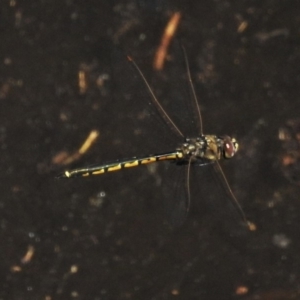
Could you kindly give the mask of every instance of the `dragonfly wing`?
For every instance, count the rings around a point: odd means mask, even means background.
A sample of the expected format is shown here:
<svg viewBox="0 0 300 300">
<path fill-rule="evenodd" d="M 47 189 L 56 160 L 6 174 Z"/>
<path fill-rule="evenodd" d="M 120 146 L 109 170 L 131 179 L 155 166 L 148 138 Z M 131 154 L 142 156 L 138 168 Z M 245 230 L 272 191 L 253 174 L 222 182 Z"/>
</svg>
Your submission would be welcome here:
<svg viewBox="0 0 300 300">
<path fill-rule="evenodd" d="M 245 235 L 249 231 L 235 203 L 227 189 L 224 179 L 218 171 L 218 168 L 215 168 L 214 164 L 208 164 L 204 166 L 195 166 L 191 168 L 191 196 L 192 202 L 197 214 L 201 215 L 205 219 L 210 218 L 206 225 L 211 226 L 221 233 L 226 232 L 230 236 L 240 236 Z"/>
<path fill-rule="evenodd" d="M 160 173 L 162 174 L 162 183 L 161 188 L 163 193 L 164 201 L 165 212 L 168 221 L 172 226 L 177 227 L 181 226 L 186 219 L 189 213 L 190 209 L 194 206 L 194 202 L 199 198 L 199 194 L 196 187 L 199 183 L 198 178 L 194 169 L 202 168 L 207 165 L 211 165 L 211 161 L 203 160 L 202 162 L 198 162 L 197 165 L 192 164 L 187 162 L 177 163 L 168 163 Z"/>
<path fill-rule="evenodd" d="M 127 59 L 127 54 L 132 54 L 119 48 L 115 45 L 107 43 L 100 43 L 94 48 L 95 53 L 100 53 L 98 63 L 90 76 L 98 80 L 100 85 L 97 97 L 96 106 L 99 111 L 100 118 L 95 120 L 95 126 L 99 127 L 101 132 L 102 146 L 106 143 L 109 147 L 102 147 L 108 151 L 101 153 L 100 157 L 107 157 L 108 160 L 114 160 L 115 156 L 121 158 L 154 153 L 159 153 L 166 150 L 175 149 L 178 143 L 178 138 L 173 132 L 160 115 L 155 107 L 151 94 L 141 76 L 133 66 Z M 153 76 L 153 72 L 143 64 L 139 67 L 145 72 L 145 77 L 150 81 Z M 99 91 L 101 92 L 100 98 Z"/>
<path fill-rule="evenodd" d="M 187 190 L 187 165 L 180 166 L 175 163 L 170 163 L 165 166 L 163 173 L 162 186 L 161 186 L 163 194 L 164 200 L 164 206 L 167 219 L 170 224 L 174 227 L 179 227 L 185 220 L 188 214 L 189 198 Z"/>
<path fill-rule="evenodd" d="M 186 137 L 197 136 L 201 133 L 199 116 L 197 110 L 193 93 L 191 91 L 191 86 L 187 74 L 187 66 L 185 60 L 185 56 L 180 43 L 176 40 L 170 48 L 169 56 L 172 61 L 171 63 L 166 63 L 164 72 L 157 74 L 159 78 L 163 97 L 159 97 L 165 109 L 176 124 Z"/>
</svg>

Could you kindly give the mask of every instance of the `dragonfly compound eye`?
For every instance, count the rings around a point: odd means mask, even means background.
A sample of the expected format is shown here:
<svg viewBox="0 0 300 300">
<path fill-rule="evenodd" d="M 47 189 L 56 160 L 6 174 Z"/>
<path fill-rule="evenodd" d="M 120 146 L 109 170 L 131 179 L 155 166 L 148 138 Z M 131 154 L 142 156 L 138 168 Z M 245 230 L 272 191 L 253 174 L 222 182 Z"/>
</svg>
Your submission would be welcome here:
<svg viewBox="0 0 300 300">
<path fill-rule="evenodd" d="M 230 137 L 226 137 L 224 140 L 224 157 L 227 158 L 232 158 L 234 156 L 238 149 L 238 144 L 236 140 L 233 138 L 232 140 Z"/>
</svg>

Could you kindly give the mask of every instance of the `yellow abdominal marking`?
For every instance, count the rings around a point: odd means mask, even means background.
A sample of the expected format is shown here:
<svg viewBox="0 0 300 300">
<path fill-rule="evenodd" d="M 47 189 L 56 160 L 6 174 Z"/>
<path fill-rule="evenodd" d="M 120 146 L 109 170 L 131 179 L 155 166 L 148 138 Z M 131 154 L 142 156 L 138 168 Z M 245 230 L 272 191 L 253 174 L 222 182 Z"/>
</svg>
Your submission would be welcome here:
<svg viewBox="0 0 300 300">
<path fill-rule="evenodd" d="M 158 161 L 156 159 L 156 157 L 151 157 L 143 160 L 141 160 L 141 164 L 146 164 Z"/>
<path fill-rule="evenodd" d="M 92 175 L 97 175 L 105 173 L 105 169 L 103 167 L 102 169 L 92 172 Z"/>
<path fill-rule="evenodd" d="M 122 168 L 121 164 L 117 164 L 117 165 L 110 167 L 107 169 L 108 172 L 112 171 L 116 171 L 121 169 Z"/>
<path fill-rule="evenodd" d="M 158 158 L 159 161 L 166 160 L 175 159 L 178 157 L 175 155 L 166 155 L 168 156 L 163 156 Z"/>
<path fill-rule="evenodd" d="M 138 160 L 136 160 L 134 161 L 125 163 L 124 166 L 126 168 L 138 166 L 139 164 Z"/>
</svg>

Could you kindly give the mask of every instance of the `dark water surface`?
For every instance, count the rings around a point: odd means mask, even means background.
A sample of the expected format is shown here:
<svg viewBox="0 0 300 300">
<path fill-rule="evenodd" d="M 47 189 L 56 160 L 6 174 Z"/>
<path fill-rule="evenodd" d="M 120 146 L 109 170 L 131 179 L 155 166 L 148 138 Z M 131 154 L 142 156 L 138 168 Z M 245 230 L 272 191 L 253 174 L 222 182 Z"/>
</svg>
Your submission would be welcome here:
<svg viewBox="0 0 300 300">
<path fill-rule="evenodd" d="M 288 120 L 299 118 L 300 100 L 299 49 L 299 16 L 295 2 L 262 1 L 240 2 L 200 1 L 79 1 L 29 1 L 25 4 L 14 1 L 1 1 L 0 92 L 0 191 L 1 241 L 0 250 L 1 272 L 0 299 L 247 299 L 298 299 L 300 269 L 299 244 L 300 187 L 285 177 L 280 166 L 283 149 L 277 132 Z M 55 175 L 67 168 L 87 165 L 114 159 L 172 150 L 160 148 L 168 139 L 158 120 L 144 118 L 145 96 L 143 83 L 121 57 L 119 50 L 134 57 L 150 82 L 159 98 L 173 109 L 174 115 L 183 108 L 172 103 L 188 94 L 183 85 L 183 58 L 173 43 L 165 68 L 160 72 L 153 70 L 153 59 L 168 20 L 175 10 L 183 14 L 176 35 L 186 47 L 204 120 L 205 133 L 234 135 L 239 140 L 241 148 L 237 156 L 223 165 L 229 180 L 246 214 L 257 226 L 257 231 L 246 234 L 226 209 L 228 199 L 220 193 L 214 194 L 212 180 L 199 182 L 199 196 L 184 224 L 175 229 L 167 224 L 164 212 L 163 192 L 160 188 L 164 173 L 162 169 L 135 168 L 105 176 L 76 180 L 54 180 Z M 101 136 L 85 156 L 67 167 L 54 164 L 52 160 L 61 151 L 75 152 L 91 130 L 98 130 Z M 78 70 L 86 71 L 88 87 L 81 92 L 78 85 Z"/>
</svg>

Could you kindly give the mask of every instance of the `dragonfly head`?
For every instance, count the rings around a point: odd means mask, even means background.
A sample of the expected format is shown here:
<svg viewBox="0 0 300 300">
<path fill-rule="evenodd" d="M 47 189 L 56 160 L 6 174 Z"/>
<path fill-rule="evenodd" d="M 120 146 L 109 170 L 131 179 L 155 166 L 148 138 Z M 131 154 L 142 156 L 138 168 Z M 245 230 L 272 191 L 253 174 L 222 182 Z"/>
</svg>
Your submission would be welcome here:
<svg viewBox="0 0 300 300">
<path fill-rule="evenodd" d="M 227 158 L 232 158 L 238 150 L 239 145 L 238 144 L 237 140 L 234 138 L 230 138 L 229 136 L 225 136 L 223 139 L 224 143 L 223 149 L 224 153 L 223 154 L 224 158 L 229 159 Z"/>
</svg>

